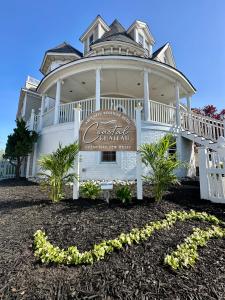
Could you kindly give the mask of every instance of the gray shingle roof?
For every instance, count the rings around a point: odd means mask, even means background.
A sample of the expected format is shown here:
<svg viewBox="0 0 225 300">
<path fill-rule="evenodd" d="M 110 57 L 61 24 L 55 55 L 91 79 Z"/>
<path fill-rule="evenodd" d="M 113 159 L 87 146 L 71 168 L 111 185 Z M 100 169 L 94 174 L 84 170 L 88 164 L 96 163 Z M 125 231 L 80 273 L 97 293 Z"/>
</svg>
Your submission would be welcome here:
<svg viewBox="0 0 225 300">
<path fill-rule="evenodd" d="M 120 23 L 116 18 L 111 25 L 108 27 L 110 27 L 110 31 L 106 32 L 101 38 L 96 40 L 93 44 L 93 45 L 101 42 L 112 41 L 119 41 L 129 43 L 139 47 L 142 47 L 137 42 L 133 40 L 131 36 L 126 32 L 126 30 Z"/>
<path fill-rule="evenodd" d="M 157 56 L 163 49 L 168 43 L 165 44 L 154 52 L 152 55 L 152 59 L 154 59 L 156 56 L 157 58 Z"/>
<path fill-rule="evenodd" d="M 53 48 L 46 51 L 46 53 L 68 53 L 75 54 L 81 57 L 84 55 L 78 50 L 67 43 L 65 42 L 63 42 L 63 43 Z"/>
</svg>

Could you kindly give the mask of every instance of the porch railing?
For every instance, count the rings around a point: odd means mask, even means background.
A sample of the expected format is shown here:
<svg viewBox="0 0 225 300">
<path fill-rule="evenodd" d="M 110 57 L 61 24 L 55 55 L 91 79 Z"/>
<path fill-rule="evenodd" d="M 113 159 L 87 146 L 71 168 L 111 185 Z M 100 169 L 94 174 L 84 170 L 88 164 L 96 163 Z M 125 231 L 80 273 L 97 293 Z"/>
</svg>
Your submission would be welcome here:
<svg viewBox="0 0 225 300">
<path fill-rule="evenodd" d="M 198 135 L 207 139 L 209 139 L 215 142 L 220 136 L 224 136 L 224 125 L 223 121 L 220 121 L 215 119 L 191 112 L 190 113 L 182 111 L 181 114 L 181 126 L 182 128 Z"/>
<path fill-rule="evenodd" d="M 54 107 L 52 108 L 48 111 L 43 114 L 43 127 L 47 127 L 53 125 L 54 121 L 54 117 L 55 109 Z"/>
<path fill-rule="evenodd" d="M 134 120 L 135 118 L 135 109 L 138 105 L 140 103 L 143 107 L 143 99 L 136 99 L 118 98 L 114 98 L 102 97 L 101 99 L 100 106 L 101 110 L 108 110 L 108 109 L 121 111 L 122 112 L 126 114 L 132 119 Z"/>
<path fill-rule="evenodd" d="M 96 103 L 95 98 L 90 98 L 60 105 L 58 119 L 60 124 L 65 123 L 74 122 L 74 108 L 80 106 L 81 110 L 81 120 L 83 120 L 89 115 L 94 112 L 96 107 Z M 140 104 L 144 107 L 144 99 L 119 98 L 107 97 L 100 97 L 100 109 L 103 110 L 108 109 L 117 110 L 122 112 L 128 115 L 131 119 L 135 120 L 135 108 Z M 158 102 L 149 100 L 150 112 L 150 121 L 155 122 L 171 125 L 175 125 L 175 107 Z M 54 120 L 55 108 L 51 108 L 51 109 L 43 114 L 42 124 L 43 128 L 50 126 L 54 124 Z M 34 125 L 35 130 L 37 131 L 40 117 L 39 116 L 35 116 Z M 142 118 L 144 121 L 144 109 L 142 111 Z"/>
<path fill-rule="evenodd" d="M 172 106 L 161 103 L 155 101 L 149 100 L 150 104 L 150 121 L 160 123 L 171 125 L 174 125 L 176 121 L 176 108 Z"/>
</svg>

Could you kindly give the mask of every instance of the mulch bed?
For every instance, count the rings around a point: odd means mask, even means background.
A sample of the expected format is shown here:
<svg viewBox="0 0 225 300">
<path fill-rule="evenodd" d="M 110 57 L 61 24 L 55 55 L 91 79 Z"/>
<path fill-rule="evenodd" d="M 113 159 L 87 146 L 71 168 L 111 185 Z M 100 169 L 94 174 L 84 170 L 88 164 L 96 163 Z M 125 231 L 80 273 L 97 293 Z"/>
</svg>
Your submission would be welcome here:
<svg viewBox="0 0 225 300">
<path fill-rule="evenodd" d="M 57 204 L 52 204 L 38 185 L 24 181 L 7 180 L 0 183 L 0 299 L 128 299 L 205 299 L 225 299 L 225 240 L 211 240 L 206 247 L 200 250 L 200 258 L 194 268 L 175 273 L 163 264 L 164 256 L 174 250 L 179 243 L 191 232 L 194 226 L 202 227 L 207 225 L 194 221 L 179 223 L 168 231 L 157 232 L 145 242 L 108 255 L 105 260 L 86 266 L 71 266 L 43 265 L 33 256 L 33 234 L 38 228 L 46 231 L 50 241 L 59 246 L 65 248 L 71 245 L 77 245 L 81 251 L 90 249 L 94 243 L 117 237 L 122 232 L 128 232 L 135 227 L 141 227 L 151 220 L 163 219 L 165 213 L 174 210 L 193 209 L 210 213 L 225 221 L 225 205 L 214 204 L 199 199 L 199 187 L 189 183 L 170 191 L 165 200 L 160 203 L 155 203 L 150 199 L 125 207 L 114 201 L 109 205 L 101 201 L 95 201 L 81 200 L 77 201 L 67 200 Z"/>
</svg>

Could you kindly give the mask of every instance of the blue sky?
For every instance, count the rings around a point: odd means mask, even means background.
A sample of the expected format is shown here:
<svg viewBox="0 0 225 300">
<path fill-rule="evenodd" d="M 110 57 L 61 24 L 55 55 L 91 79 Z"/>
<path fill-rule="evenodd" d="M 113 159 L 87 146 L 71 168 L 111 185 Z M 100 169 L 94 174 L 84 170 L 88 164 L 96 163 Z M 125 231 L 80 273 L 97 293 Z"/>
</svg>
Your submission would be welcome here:
<svg viewBox="0 0 225 300">
<path fill-rule="evenodd" d="M 79 41 L 80 36 L 98 13 L 110 24 L 116 18 L 127 28 L 136 18 L 147 22 L 156 41 L 155 50 L 167 41 L 171 43 L 177 66 L 191 81 L 197 89 L 197 93 L 193 98 L 193 106 L 197 107 L 209 104 L 214 104 L 220 109 L 225 107 L 225 0 L 186 0 L 154 1 L 150 0 L 138 1 L 124 1 L 112 0 L 104 1 L 44 0 L 33 1 L 23 0 L 17 1 L 10 0 L 1 2 L 0 19 L 0 34 L 1 38 L 0 47 L 1 66 L 0 71 L 0 148 L 4 147 L 7 137 L 14 127 L 20 89 L 23 85 L 28 74 L 41 80 L 39 69 L 45 51 L 65 41 L 82 50 L 82 45 Z"/>
</svg>

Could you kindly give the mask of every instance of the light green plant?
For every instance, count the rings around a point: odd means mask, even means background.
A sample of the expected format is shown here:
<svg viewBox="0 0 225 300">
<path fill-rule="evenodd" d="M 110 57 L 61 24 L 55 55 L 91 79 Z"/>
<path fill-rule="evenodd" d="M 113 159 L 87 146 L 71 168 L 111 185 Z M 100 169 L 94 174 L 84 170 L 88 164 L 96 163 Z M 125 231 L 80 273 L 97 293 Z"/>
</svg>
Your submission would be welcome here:
<svg viewBox="0 0 225 300">
<path fill-rule="evenodd" d="M 79 251 L 76 246 L 72 246 L 67 249 L 61 249 L 52 245 L 48 240 L 46 235 L 44 231 L 39 230 L 34 234 L 34 238 L 35 256 L 39 258 L 43 263 L 48 263 L 52 262 L 62 264 L 76 265 L 81 264 L 93 264 L 94 262 L 105 258 L 105 255 L 120 249 L 126 245 L 131 245 L 135 243 L 139 243 L 144 241 L 148 239 L 155 231 L 168 229 L 175 225 L 176 221 L 196 220 L 209 222 L 215 225 L 224 224 L 224 223 L 214 216 L 206 213 L 200 213 L 192 210 L 188 212 L 184 211 L 172 211 L 165 215 L 165 219 L 157 221 L 151 222 L 140 229 L 136 228 L 132 229 L 130 233 L 121 233 L 118 238 L 111 240 L 103 241 L 93 247 L 90 251 L 80 252 Z"/>
<path fill-rule="evenodd" d="M 83 182 L 80 186 L 80 190 L 79 188 L 80 195 L 84 198 L 91 199 L 93 199 L 93 200 L 99 197 L 101 190 L 100 185 L 98 183 L 90 181 L 85 181 L 87 182 Z"/>
<path fill-rule="evenodd" d="M 63 189 L 65 184 L 72 183 L 77 176 L 75 173 L 69 173 L 70 169 L 72 169 L 74 165 L 75 157 L 76 159 L 79 149 L 79 147 L 77 143 L 62 147 L 60 143 L 58 149 L 54 152 L 50 154 L 42 156 L 40 160 L 39 159 L 39 164 L 41 168 L 44 173 L 38 173 L 42 178 L 42 182 L 45 186 L 49 186 L 51 191 L 50 194 L 50 198 L 53 202 L 57 202 L 64 198 L 64 194 Z"/>
<path fill-rule="evenodd" d="M 172 252 L 170 255 L 166 255 L 165 260 L 164 258 L 164 263 L 168 265 L 174 270 L 180 269 L 184 267 L 189 267 L 189 266 L 193 267 L 196 261 L 199 257 L 198 251 L 198 247 L 202 247 L 206 245 L 210 238 L 223 238 L 225 235 L 225 230 L 222 228 L 218 226 L 213 225 L 213 226 L 205 230 L 203 230 L 199 228 L 194 228 L 194 232 L 190 236 L 185 239 L 183 243 L 177 246 L 177 250 Z"/>
<path fill-rule="evenodd" d="M 175 144 L 174 137 L 170 134 L 168 134 L 155 143 L 148 144 L 144 144 L 140 147 L 140 151 L 142 156 L 142 160 L 143 162 L 149 170 L 150 176 L 144 176 L 145 180 L 150 182 L 153 186 L 153 195 L 156 201 L 160 201 L 163 197 L 168 188 L 172 185 L 179 184 L 179 181 L 174 171 L 183 164 L 178 160 L 177 161 L 176 153 L 172 154 L 168 154 L 169 149 L 171 149 Z"/>
<path fill-rule="evenodd" d="M 132 195 L 131 189 L 129 185 L 123 185 L 118 187 L 117 186 L 116 193 L 116 197 L 124 204 L 131 203 Z"/>
</svg>

